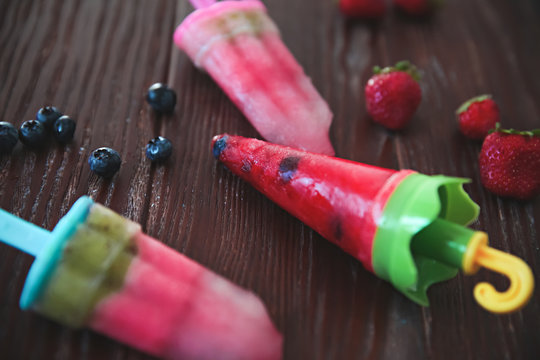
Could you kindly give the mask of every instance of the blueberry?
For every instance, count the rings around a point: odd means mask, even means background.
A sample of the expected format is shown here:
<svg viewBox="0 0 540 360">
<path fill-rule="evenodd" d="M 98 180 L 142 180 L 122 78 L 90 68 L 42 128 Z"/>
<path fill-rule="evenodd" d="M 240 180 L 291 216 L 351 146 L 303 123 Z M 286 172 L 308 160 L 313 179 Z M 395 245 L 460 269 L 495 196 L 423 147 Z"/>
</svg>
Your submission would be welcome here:
<svg viewBox="0 0 540 360">
<path fill-rule="evenodd" d="M 226 135 L 217 140 L 215 142 L 212 149 L 213 156 L 217 159 L 218 159 L 222 152 L 227 146 L 228 135 L 227 137 Z"/>
<path fill-rule="evenodd" d="M 45 106 L 47 107 L 40 108 L 37 113 L 36 115 L 36 119 L 44 125 L 45 125 L 45 127 L 49 129 L 53 127 L 54 123 L 57 119 L 63 115 L 58 109 L 52 106 Z"/>
<path fill-rule="evenodd" d="M 18 134 L 16 129 L 11 123 L 7 122 L 0 122 L 0 153 L 8 153 L 12 151 L 16 144 L 18 140 Z"/>
<path fill-rule="evenodd" d="M 24 145 L 35 148 L 40 147 L 44 145 L 47 138 L 47 134 L 45 126 L 40 122 L 36 120 L 28 120 L 23 123 L 19 129 L 19 138 Z"/>
<path fill-rule="evenodd" d="M 146 146 L 146 156 L 152 161 L 163 161 L 170 157 L 172 150 L 172 143 L 167 139 L 163 137 L 159 136 L 151 140 L 150 140 Z"/>
<path fill-rule="evenodd" d="M 147 101 L 152 107 L 155 111 L 162 113 L 172 113 L 174 109 L 176 102 L 176 96 L 175 92 L 166 85 L 161 83 L 154 83 L 148 90 L 146 97 Z"/>
<path fill-rule="evenodd" d="M 121 160 L 120 156 L 117 151 L 107 147 L 102 147 L 93 151 L 90 156 L 88 160 L 89 166 L 90 164 L 90 169 L 98 175 L 108 178 L 112 177 L 119 169 L 121 164 Z"/>
<path fill-rule="evenodd" d="M 63 143 L 67 143 L 71 141 L 73 137 L 75 131 L 76 125 L 75 121 L 71 118 L 67 116 L 61 116 L 54 122 L 53 129 L 53 134 L 57 141 Z"/>
</svg>

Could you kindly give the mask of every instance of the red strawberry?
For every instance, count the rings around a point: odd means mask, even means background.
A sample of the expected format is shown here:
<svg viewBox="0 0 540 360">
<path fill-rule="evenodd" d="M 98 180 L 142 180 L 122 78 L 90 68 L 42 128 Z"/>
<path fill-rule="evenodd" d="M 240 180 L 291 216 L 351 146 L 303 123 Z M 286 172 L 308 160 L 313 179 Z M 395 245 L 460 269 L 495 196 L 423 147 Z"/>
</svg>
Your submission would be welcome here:
<svg viewBox="0 0 540 360">
<path fill-rule="evenodd" d="M 506 130 L 501 129 L 498 122 L 494 131 L 485 138 L 479 157 L 480 174 L 483 185 L 492 192 L 500 196 L 521 199 L 529 199 L 540 192 L 540 129 L 529 131 L 517 131 L 512 129 Z"/>
<path fill-rule="evenodd" d="M 433 11 L 434 9 L 442 4 L 442 0 L 393 0 L 393 4 L 406 13 L 410 15 L 417 16 L 421 16 L 426 15 Z"/>
<path fill-rule="evenodd" d="M 500 121 L 499 116 L 499 109 L 496 103 L 492 99 L 490 95 L 482 95 L 469 100 L 460 106 L 456 112 L 458 118 L 459 128 L 462 133 L 468 138 L 480 140 L 486 137 L 489 131 L 494 128 L 496 124 Z"/>
<path fill-rule="evenodd" d="M 368 112 L 375 122 L 379 123 L 388 128 L 395 130 L 400 129 L 407 125 L 412 117 L 421 101 L 422 96 L 420 87 L 418 83 L 419 75 L 415 66 L 406 61 L 402 61 L 397 63 L 394 67 L 389 67 L 382 69 L 379 66 L 374 68 L 375 75 L 370 78 L 365 88 L 366 106 Z"/>
<path fill-rule="evenodd" d="M 339 5 L 341 12 L 346 15 L 352 17 L 377 18 L 381 17 L 385 14 L 386 10 L 386 5 L 385 0 L 340 0 Z"/>
</svg>

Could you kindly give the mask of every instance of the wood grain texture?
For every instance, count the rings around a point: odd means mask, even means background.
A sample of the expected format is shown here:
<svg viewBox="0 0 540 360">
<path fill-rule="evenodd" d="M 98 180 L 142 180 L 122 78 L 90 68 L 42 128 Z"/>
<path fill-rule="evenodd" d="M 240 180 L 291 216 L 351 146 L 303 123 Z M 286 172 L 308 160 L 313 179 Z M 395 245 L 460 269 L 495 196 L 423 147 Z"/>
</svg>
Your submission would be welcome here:
<svg viewBox="0 0 540 360">
<path fill-rule="evenodd" d="M 211 79 L 197 69 L 171 41 L 174 28 L 193 8 L 185 1 L 161 0 L 74 1 L 2 0 L 0 10 L 0 119 L 19 125 L 45 104 L 53 104 L 78 120 L 74 141 L 63 148 L 52 142 L 43 151 L 33 152 L 19 144 L 11 155 L 0 155 L 0 207 L 50 230 L 79 196 L 86 194 L 142 225 L 147 233 L 260 296 L 284 338 L 284 359 L 537 359 L 540 353 L 540 296 L 537 290 L 528 306 L 518 313 L 498 317 L 484 311 L 473 301 L 472 288 L 482 278 L 505 288 L 505 278 L 485 272 L 470 278 L 462 276 L 430 289 L 431 308 L 421 308 L 362 268 L 361 264 L 286 213 L 211 158 L 210 138 L 222 132 L 257 137 L 257 133 Z M 536 0 L 450 1 L 434 17 L 417 21 L 391 10 L 380 23 L 344 20 L 332 0 L 269 0 L 265 2 L 285 41 L 335 114 L 330 135 L 338 156 L 389 168 L 411 168 L 427 174 L 443 173 L 473 179 L 466 189 L 483 210 L 473 228 L 487 230 L 493 246 L 515 254 L 528 262 L 538 280 L 540 276 L 540 199 L 523 202 L 501 199 L 487 192 L 480 184 L 476 157 L 481 145 L 464 139 L 457 130 L 453 111 L 465 100 L 480 93 L 492 93 L 500 107 L 504 126 L 526 129 L 540 126 L 540 5 Z M 72 331 L 18 307 L 18 300 L 32 257 L 0 244 L 0 359 L 146 359 L 150 357 L 90 331 Z M 390 132 L 370 122 L 365 110 L 362 91 L 374 64 L 386 65 L 407 58 L 422 70 L 423 101 L 410 127 L 401 132 Z M 106 145 L 119 151 L 123 160 L 121 170 L 112 180 L 103 180 L 92 174 L 86 162 L 91 150 Z M 174 115 L 157 116 L 145 105 L 145 88 L 160 80 L 175 88 L 179 99 Z M 161 165 L 152 165 L 144 156 L 144 144 L 157 134 L 169 137 L 175 146 L 171 160 Z"/>
</svg>

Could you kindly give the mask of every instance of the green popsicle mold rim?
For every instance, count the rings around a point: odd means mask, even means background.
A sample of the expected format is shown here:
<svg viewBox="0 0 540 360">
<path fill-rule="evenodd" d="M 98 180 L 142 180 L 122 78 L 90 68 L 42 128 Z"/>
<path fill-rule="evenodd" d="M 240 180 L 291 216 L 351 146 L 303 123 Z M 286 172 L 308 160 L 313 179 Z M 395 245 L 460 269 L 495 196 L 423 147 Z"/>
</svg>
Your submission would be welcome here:
<svg viewBox="0 0 540 360">
<path fill-rule="evenodd" d="M 458 269 L 444 264 L 436 260 L 412 253 L 411 248 L 411 242 L 416 234 L 435 220 L 439 218 L 461 225 L 468 225 L 478 217 L 479 207 L 469 196 L 462 187 L 464 183 L 470 182 L 469 179 L 450 177 L 440 175 L 430 176 L 417 173 L 413 173 L 405 178 L 398 186 L 390 197 L 383 211 L 374 240 L 373 251 L 373 267 L 376 274 L 380 277 L 390 282 L 399 290 L 412 300 L 424 306 L 429 306 L 429 301 L 426 292 L 430 285 L 452 278 L 457 274 Z"/>
<path fill-rule="evenodd" d="M 88 215 L 90 207 L 94 204 L 93 200 L 87 196 L 83 196 L 77 200 L 67 214 L 61 219 L 53 230 L 47 244 L 37 256 L 31 267 L 25 282 L 20 301 L 20 308 L 25 309 L 30 308 L 34 302 L 39 296 L 48 280 L 62 254 L 62 250 L 65 244 L 75 232 L 79 224 L 83 223 Z"/>
</svg>

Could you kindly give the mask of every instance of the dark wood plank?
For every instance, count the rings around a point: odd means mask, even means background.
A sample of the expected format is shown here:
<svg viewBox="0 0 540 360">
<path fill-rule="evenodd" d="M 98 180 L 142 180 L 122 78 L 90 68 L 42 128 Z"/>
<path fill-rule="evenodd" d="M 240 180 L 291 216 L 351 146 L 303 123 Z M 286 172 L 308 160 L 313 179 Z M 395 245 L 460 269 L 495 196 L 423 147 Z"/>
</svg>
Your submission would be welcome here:
<svg viewBox="0 0 540 360">
<path fill-rule="evenodd" d="M 18 125 L 34 116 L 37 109 L 45 104 L 53 104 L 78 120 L 74 142 L 64 147 L 52 144 L 42 151 L 34 152 L 19 145 L 12 155 L 1 159 L 0 191 L 1 207 L 50 230 L 80 195 L 87 194 L 135 221 L 144 222 L 149 204 L 146 193 L 150 189 L 153 169 L 144 155 L 144 146 L 156 133 L 160 122 L 147 107 L 144 100 L 145 89 L 155 81 L 166 81 L 171 55 L 171 32 L 175 25 L 176 2 L 172 1 L 98 2 L 8 2 L 1 33 L 4 45 L 0 64 L 2 70 L 1 109 L 2 118 Z M 72 331 L 46 320 L 18 310 L 18 299 L 31 258 L 2 245 L 1 256 L 2 290 L 0 349 L 6 358 L 55 358 L 111 358 L 115 357 L 146 358 L 143 354 L 87 331 Z M 102 180 L 89 171 L 87 159 L 91 151 L 99 146 L 111 146 L 121 153 L 123 161 L 121 175 L 111 181 Z"/>
<path fill-rule="evenodd" d="M 499 316 L 482 311 L 472 298 L 473 285 L 484 278 L 504 288 L 505 279 L 484 271 L 472 278 L 461 276 L 430 290 L 431 308 L 421 308 L 363 269 L 359 262 L 329 243 L 226 170 L 211 157 L 209 146 L 213 135 L 226 132 L 255 137 L 259 136 L 209 76 L 195 69 L 187 57 L 171 43 L 175 26 L 193 9 L 185 0 L 133 1 L 3 1 L 0 8 L 0 119 L 19 125 L 44 104 L 54 104 L 78 120 L 74 142 L 62 148 L 54 144 L 37 153 L 19 144 L 12 155 L 0 157 L 0 207 L 50 230 L 78 197 L 87 194 L 127 217 L 141 223 L 146 232 L 260 296 L 285 339 L 284 359 L 399 359 L 422 358 L 449 359 L 535 359 L 540 353 L 540 297 L 537 291 L 528 306 L 516 314 Z M 504 126 L 519 128 L 540 127 L 540 70 L 540 7 L 535 0 L 451 1 L 429 20 L 413 20 L 391 10 L 380 23 L 344 20 L 332 1 L 273 0 L 265 2 L 285 41 L 336 114 L 330 133 L 338 156 L 390 168 L 410 168 L 429 174 L 443 173 L 473 179 L 466 189 L 483 210 L 472 227 L 488 231 L 493 246 L 518 255 L 530 264 L 537 278 L 540 273 L 540 199 L 523 202 L 501 199 L 487 192 L 480 184 L 476 157 L 481 145 L 464 139 L 457 131 L 453 113 L 462 101 L 480 93 L 491 92 L 500 106 Z M 0 357 L 21 359 L 144 359 L 149 357 L 87 330 L 73 331 L 18 308 L 18 299 L 32 257 L 0 244 Z M 406 57 L 422 68 L 424 100 L 410 127 L 401 132 L 389 132 L 371 122 L 364 111 L 363 88 L 373 65 L 393 63 Z M 99 145 L 117 148 L 123 159 L 121 172 L 109 182 L 92 175 L 86 163 L 89 153 Z M 177 91 L 178 102 L 174 115 L 157 117 L 144 102 L 144 90 L 155 81 L 165 81 Z M 159 133 L 174 141 L 174 152 L 167 164 L 151 165 L 144 156 L 144 144 Z"/>
</svg>

